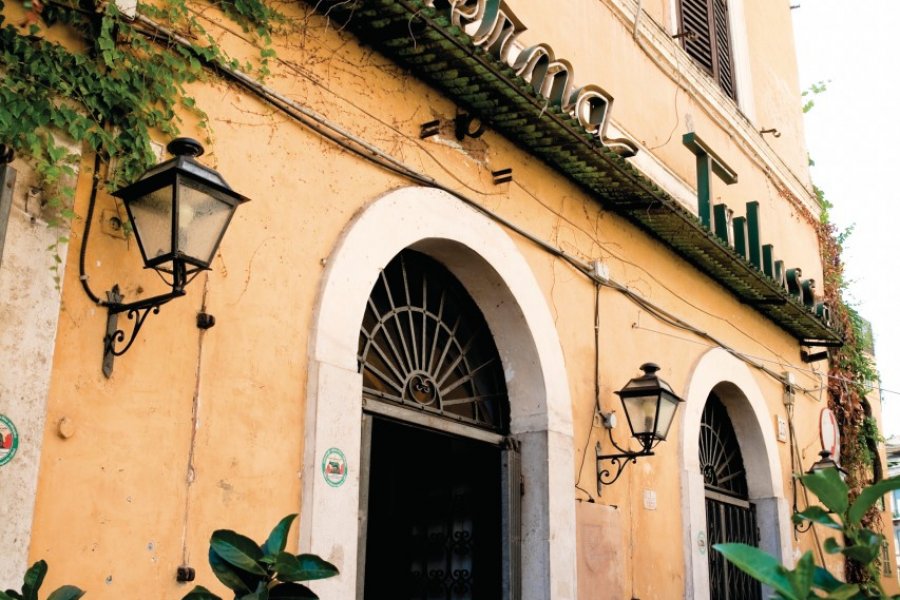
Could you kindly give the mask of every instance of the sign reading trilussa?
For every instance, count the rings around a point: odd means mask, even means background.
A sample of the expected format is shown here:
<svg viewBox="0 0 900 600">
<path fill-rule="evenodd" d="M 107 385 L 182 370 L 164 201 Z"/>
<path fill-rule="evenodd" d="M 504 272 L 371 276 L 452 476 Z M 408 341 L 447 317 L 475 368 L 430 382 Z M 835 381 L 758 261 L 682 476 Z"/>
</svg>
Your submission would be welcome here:
<svg viewBox="0 0 900 600">
<path fill-rule="evenodd" d="M 10 462 L 16 454 L 18 447 L 18 433 L 14 423 L 6 416 L 0 413 L 0 467 Z"/>
<path fill-rule="evenodd" d="M 516 40 L 527 28 L 501 0 L 426 0 L 426 4 L 445 13 L 453 25 L 457 26 L 471 38 L 474 44 L 501 60 L 532 85 L 533 89 L 545 99 L 549 105 L 557 107 L 576 118 L 585 130 L 621 156 L 635 156 L 638 147 L 631 141 L 626 139 L 606 139 L 605 133 L 613 101 L 613 97 L 597 85 L 592 84 L 577 86 L 574 80 L 574 68 L 567 59 L 558 59 L 550 46 L 544 43 L 525 47 Z"/>
</svg>

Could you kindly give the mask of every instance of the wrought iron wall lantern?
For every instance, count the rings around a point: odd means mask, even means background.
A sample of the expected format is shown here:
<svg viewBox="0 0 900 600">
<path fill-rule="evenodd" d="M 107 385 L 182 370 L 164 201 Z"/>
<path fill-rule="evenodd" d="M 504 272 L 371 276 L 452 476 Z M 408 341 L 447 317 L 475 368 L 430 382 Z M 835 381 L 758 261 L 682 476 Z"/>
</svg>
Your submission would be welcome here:
<svg viewBox="0 0 900 600">
<path fill-rule="evenodd" d="M 184 287 L 200 272 L 208 269 L 237 206 L 249 199 L 232 190 L 219 173 L 194 160 L 205 152 L 198 142 L 189 138 L 178 138 L 169 143 L 167 150 L 175 157 L 150 169 L 136 182 L 114 193 L 124 204 L 146 268 L 156 270 L 171 289 L 167 293 L 125 304 L 117 283 L 107 294 L 108 319 L 104 344 L 103 373 L 108 378 L 112 372 L 114 358 L 123 354 L 130 348 L 149 313 L 158 314 L 161 306 L 185 294 Z M 127 342 L 125 332 L 118 328 L 118 316 L 122 313 L 135 322 Z"/>
<path fill-rule="evenodd" d="M 666 438 L 679 404 L 683 402 L 666 382 L 655 375 L 660 367 L 653 363 L 646 363 L 641 366 L 644 375 L 631 379 L 620 391 L 614 392 L 620 397 L 632 436 L 639 442 L 641 449 L 637 451 L 630 451 L 618 445 L 612 437 L 612 430 L 615 425 L 614 414 L 604 415 L 603 425 L 607 429 L 610 444 L 620 452 L 602 455 L 599 441 L 596 446 L 597 480 L 598 493 L 600 493 L 602 485 L 610 485 L 619 478 L 627 464 L 636 462 L 638 458 L 653 455 L 653 449 Z M 611 462 L 611 468 L 603 468 L 601 464 L 605 459 Z M 616 467 L 615 475 L 609 470 Z"/>
<path fill-rule="evenodd" d="M 844 469 L 833 459 L 830 451 L 824 449 L 819 452 L 819 459 L 806 471 L 806 475 L 813 475 L 831 469 L 835 469 L 842 480 L 845 480 L 849 473 Z M 799 533 L 803 533 L 809 530 L 813 524 L 813 520 L 798 520 L 794 522 L 794 529 Z M 794 505 L 794 513 L 800 512 L 795 498 Z M 802 482 L 802 479 L 798 476 L 794 476 L 798 479 Z M 831 514 L 830 510 L 827 514 Z"/>
<path fill-rule="evenodd" d="M 808 475 L 812 475 L 832 468 L 837 470 L 842 479 L 846 479 L 848 473 L 833 459 L 829 450 L 822 449 L 819 453 L 819 460 L 814 463 L 807 472 Z"/>
</svg>

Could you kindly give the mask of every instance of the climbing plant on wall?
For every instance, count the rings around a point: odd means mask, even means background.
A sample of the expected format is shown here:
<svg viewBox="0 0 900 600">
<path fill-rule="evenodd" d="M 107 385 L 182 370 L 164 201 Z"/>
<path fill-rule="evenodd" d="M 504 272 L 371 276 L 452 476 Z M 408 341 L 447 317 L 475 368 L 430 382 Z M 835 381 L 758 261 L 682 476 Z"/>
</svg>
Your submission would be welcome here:
<svg viewBox="0 0 900 600">
<path fill-rule="evenodd" d="M 846 284 L 841 253 L 843 245 L 849 232 L 839 232 L 828 216 L 829 204 L 822 191 L 816 190 L 823 207 L 822 217 L 819 226 L 819 235 L 824 273 L 824 294 L 832 312 L 833 326 L 844 338 L 844 345 L 829 351 L 828 405 L 837 418 L 841 439 L 841 464 L 848 473 L 847 483 L 849 487 L 851 500 L 856 498 L 871 481 L 880 479 L 882 475 L 878 452 L 880 437 L 876 421 L 872 417 L 867 397 L 879 377 L 867 351 L 867 339 L 862 318 L 845 300 Z M 848 557 L 846 565 L 846 577 L 848 582 L 866 585 L 879 579 L 879 560 L 864 564 Z M 861 519 L 862 526 L 874 530 L 880 530 L 880 513 L 877 505 L 872 505 Z"/>
<path fill-rule="evenodd" d="M 173 138 L 178 132 L 182 115 L 195 118 L 201 128 L 207 127 L 206 117 L 185 86 L 210 76 L 206 67 L 218 63 L 266 75 L 268 58 L 272 55 L 270 34 L 283 17 L 259 0 L 220 0 L 214 5 L 255 39 L 261 51 L 254 65 L 230 59 L 203 26 L 187 0 L 167 0 L 151 5 L 139 5 L 139 11 L 192 42 L 188 45 L 171 44 L 137 20 L 125 17 L 115 4 L 96 0 L 0 0 L 0 107 L 0 141 L 35 168 L 50 225 L 60 225 L 72 217 L 71 202 L 76 163 L 82 149 L 94 153 L 106 162 L 115 157 L 116 169 L 108 176 L 111 187 L 132 181 L 156 160 L 149 142 L 154 134 Z"/>
</svg>

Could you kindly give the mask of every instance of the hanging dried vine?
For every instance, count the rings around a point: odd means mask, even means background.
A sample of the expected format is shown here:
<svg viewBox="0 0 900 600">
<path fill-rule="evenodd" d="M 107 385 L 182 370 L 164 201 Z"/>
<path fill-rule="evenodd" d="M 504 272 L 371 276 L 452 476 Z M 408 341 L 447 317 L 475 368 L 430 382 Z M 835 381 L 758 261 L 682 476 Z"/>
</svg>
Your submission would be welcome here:
<svg viewBox="0 0 900 600">
<path fill-rule="evenodd" d="M 877 424 L 872 415 L 867 397 L 877 382 L 878 376 L 867 348 L 870 343 L 863 319 L 844 299 L 846 284 L 841 256 L 843 244 L 850 232 L 839 233 L 828 217 L 829 204 L 821 190 L 816 190 L 823 207 L 822 217 L 818 227 L 824 274 L 824 296 L 831 308 L 833 326 L 843 337 L 844 345 L 829 352 L 828 406 L 835 414 L 840 432 L 841 444 L 841 464 L 848 473 L 847 483 L 850 488 L 851 500 L 858 497 L 863 488 L 882 477 L 881 467 L 878 455 L 878 445 L 881 439 Z M 865 566 L 849 558 L 846 564 L 846 581 L 865 585 L 880 577 L 878 560 Z M 873 505 L 862 520 L 863 526 L 876 531 L 881 529 L 879 508 Z"/>
</svg>

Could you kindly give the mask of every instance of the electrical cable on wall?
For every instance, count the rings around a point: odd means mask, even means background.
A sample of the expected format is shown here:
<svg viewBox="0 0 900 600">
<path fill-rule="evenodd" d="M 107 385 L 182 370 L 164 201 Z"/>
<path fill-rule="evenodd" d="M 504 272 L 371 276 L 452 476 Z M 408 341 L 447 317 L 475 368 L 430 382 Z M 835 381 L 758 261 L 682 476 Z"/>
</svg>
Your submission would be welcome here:
<svg viewBox="0 0 900 600">
<path fill-rule="evenodd" d="M 690 332 L 712 343 L 754 368 L 764 373 L 780 383 L 784 383 L 781 374 L 768 368 L 701 329 L 693 326 L 637 294 L 629 288 L 610 279 L 597 277 L 588 264 L 522 228 L 460 192 L 418 171 L 310 109 L 301 105 L 245 74 L 215 61 L 206 60 L 204 64 L 229 80 L 250 91 L 277 109 L 292 117 L 298 122 L 348 151 L 389 171 L 420 184 L 439 189 L 455 197 L 474 209 L 564 261 L 583 275 L 600 285 L 617 291 L 664 323 Z M 190 41 L 143 15 L 138 14 L 134 19 L 149 29 L 142 32 L 152 39 L 190 47 Z"/>
</svg>

